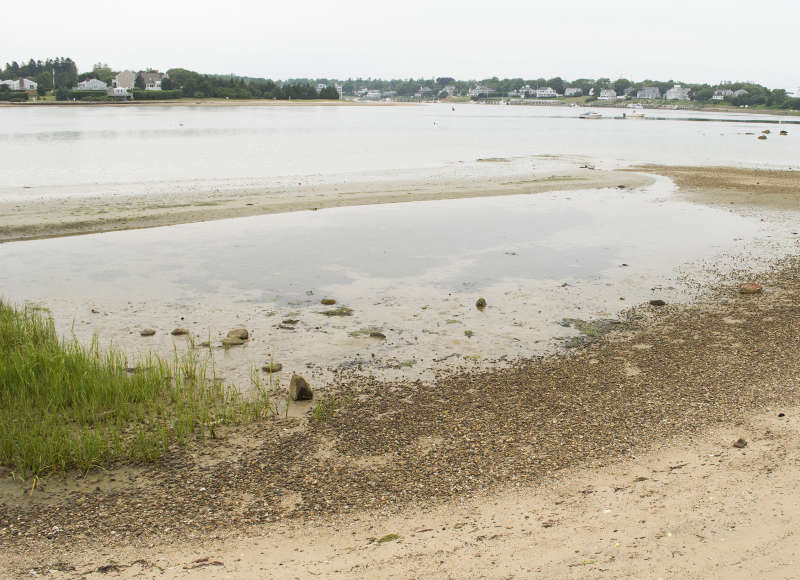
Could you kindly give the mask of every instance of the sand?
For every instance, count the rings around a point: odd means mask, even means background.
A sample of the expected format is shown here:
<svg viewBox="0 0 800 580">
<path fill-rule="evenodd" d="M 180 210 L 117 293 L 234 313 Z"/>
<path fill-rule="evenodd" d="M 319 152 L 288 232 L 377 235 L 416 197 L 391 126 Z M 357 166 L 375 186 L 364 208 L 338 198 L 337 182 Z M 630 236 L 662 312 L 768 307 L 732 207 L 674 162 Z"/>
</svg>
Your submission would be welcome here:
<svg viewBox="0 0 800 580">
<path fill-rule="evenodd" d="M 652 184 L 652 178 L 642 174 L 582 169 L 570 169 L 562 171 L 530 171 L 525 175 L 514 174 L 452 179 L 447 178 L 306 185 L 289 187 L 180 193 L 171 195 L 109 196 L 102 197 L 77 195 L 57 198 L 39 197 L 15 201 L 0 201 L 0 242 L 163 226 L 184 223 L 345 206 L 519 194 L 622 186 L 632 188 Z"/>
<path fill-rule="evenodd" d="M 759 277 L 764 294 L 740 296 L 737 284 L 752 277 L 746 268 L 690 305 L 634 306 L 621 330 L 569 353 L 531 359 L 505 369 L 449 371 L 433 380 L 387 383 L 350 373 L 340 374 L 335 389 L 343 404 L 329 421 L 318 423 L 292 417 L 229 432 L 208 447 L 176 450 L 159 465 L 47 480 L 33 497 L 5 473 L 0 488 L 0 571 L 9 576 L 51 573 L 55 577 L 99 576 L 112 571 L 126 577 L 524 578 L 529 577 L 791 577 L 800 563 L 797 538 L 800 464 L 800 262 L 793 256 Z M 724 203 L 725 189 L 715 184 L 687 186 L 687 195 Z M 791 185 L 771 207 L 791 202 L 793 174 L 782 177 Z M 731 445 L 740 436 L 748 442 L 742 450 Z"/>
</svg>

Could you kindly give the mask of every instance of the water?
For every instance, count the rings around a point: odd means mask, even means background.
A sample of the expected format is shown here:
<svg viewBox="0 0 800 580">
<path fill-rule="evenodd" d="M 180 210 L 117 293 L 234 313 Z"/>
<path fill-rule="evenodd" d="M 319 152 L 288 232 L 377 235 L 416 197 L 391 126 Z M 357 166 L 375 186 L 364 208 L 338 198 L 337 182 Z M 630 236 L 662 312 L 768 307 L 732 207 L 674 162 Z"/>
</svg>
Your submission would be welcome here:
<svg viewBox="0 0 800 580">
<path fill-rule="evenodd" d="M 484 157 L 527 155 L 586 155 L 608 164 L 647 163 L 796 167 L 798 150 L 792 124 L 789 137 L 774 136 L 763 142 L 743 133 L 777 128 L 774 124 L 723 122 L 758 118 L 774 121 L 776 117 L 750 114 L 688 113 L 684 111 L 647 111 L 648 115 L 676 117 L 672 120 L 579 120 L 579 108 L 471 105 L 424 105 L 380 107 L 354 106 L 282 106 L 0 107 L 0 201 L 42 197 L 130 195 L 234 190 L 302 183 L 331 183 L 392 177 L 425 177 L 433 170 Z M 690 115 L 720 119 L 712 122 L 693 122 L 676 119 Z M 623 110 L 602 109 L 604 116 L 622 115 Z"/>
</svg>

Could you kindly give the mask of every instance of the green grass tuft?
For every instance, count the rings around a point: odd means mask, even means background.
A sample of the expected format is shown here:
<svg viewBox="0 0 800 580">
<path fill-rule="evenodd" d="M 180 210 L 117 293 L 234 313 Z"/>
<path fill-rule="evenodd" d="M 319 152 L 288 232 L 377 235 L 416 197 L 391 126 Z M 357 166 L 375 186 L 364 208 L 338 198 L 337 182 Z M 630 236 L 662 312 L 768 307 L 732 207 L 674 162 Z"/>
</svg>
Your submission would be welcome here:
<svg viewBox="0 0 800 580">
<path fill-rule="evenodd" d="M 184 445 L 193 439 L 215 438 L 220 424 L 239 424 L 261 419 L 274 410 L 264 389 L 257 389 L 258 397 L 246 399 L 234 388 L 215 380 L 213 358 L 201 359 L 196 349 L 180 355 L 176 350 L 171 362 L 150 354 L 130 364 L 126 356 L 113 348 L 102 352 L 95 339 L 87 347 L 74 340 L 58 339 L 52 317 L 40 310 L 14 308 L 0 301 L 0 463 L 19 473 L 38 477 L 49 472 L 79 469 L 84 472 L 119 461 L 154 462 L 174 444 Z"/>
</svg>

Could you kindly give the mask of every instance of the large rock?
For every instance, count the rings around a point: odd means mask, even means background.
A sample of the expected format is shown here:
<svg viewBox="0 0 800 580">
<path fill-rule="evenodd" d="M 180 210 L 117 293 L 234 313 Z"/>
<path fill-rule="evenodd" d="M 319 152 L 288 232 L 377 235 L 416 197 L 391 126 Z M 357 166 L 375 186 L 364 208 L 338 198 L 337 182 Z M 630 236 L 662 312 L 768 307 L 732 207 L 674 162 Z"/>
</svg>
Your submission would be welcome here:
<svg viewBox="0 0 800 580">
<path fill-rule="evenodd" d="M 237 338 L 241 340 L 249 340 L 249 333 L 247 329 L 243 328 L 234 328 L 227 333 L 227 338 Z"/>
<path fill-rule="evenodd" d="M 140 331 L 140 335 L 144 337 L 156 335 L 156 331 L 154 329 L 150 328 L 146 328 Z"/>
<path fill-rule="evenodd" d="M 757 294 L 763 292 L 763 287 L 756 283 L 744 283 L 739 286 L 739 293 L 744 294 Z"/>
<path fill-rule="evenodd" d="M 275 362 L 268 362 L 262 366 L 262 371 L 269 373 L 276 373 L 282 370 L 282 364 Z"/>
<path fill-rule="evenodd" d="M 481 297 L 476 301 L 475 305 L 477 309 L 482 310 L 486 308 L 487 304 L 486 299 Z"/>
<path fill-rule="evenodd" d="M 236 337 L 226 337 L 222 339 L 221 343 L 224 347 L 228 348 L 229 347 L 243 345 L 246 341 L 240 338 Z"/>
<path fill-rule="evenodd" d="M 184 328 L 176 328 L 171 331 L 172 336 L 180 336 L 189 334 L 188 330 Z"/>
<path fill-rule="evenodd" d="M 293 374 L 290 381 L 289 390 L 289 395 L 292 401 L 305 400 L 309 400 L 313 399 L 313 392 L 305 379 L 301 376 Z"/>
</svg>

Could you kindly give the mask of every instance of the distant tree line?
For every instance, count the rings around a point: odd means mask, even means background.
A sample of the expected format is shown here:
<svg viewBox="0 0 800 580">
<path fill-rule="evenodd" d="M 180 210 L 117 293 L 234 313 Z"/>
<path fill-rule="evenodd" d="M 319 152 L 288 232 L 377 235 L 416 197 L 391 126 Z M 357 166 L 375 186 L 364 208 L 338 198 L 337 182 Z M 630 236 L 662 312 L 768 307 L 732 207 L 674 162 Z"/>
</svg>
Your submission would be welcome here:
<svg viewBox="0 0 800 580">
<path fill-rule="evenodd" d="M 453 77 L 395 79 L 351 78 L 344 80 L 321 78 L 300 78 L 283 81 L 245 76 L 203 74 L 181 68 L 167 70 L 167 76 L 162 81 L 160 98 L 190 98 L 271 99 L 339 99 L 339 94 L 335 87 L 339 84 L 343 95 L 354 96 L 369 91 L 392 92 L 399 97 L 411 98 L 424 88 L 430 89 L 429 95 L 434 98 L 451 95 L 464 96 L 477 84 L 488 89 L 490 95 L 505 96 L 527 85 L 533 88 L 550 87 L 562 95 L 568 87 L 580 89 L 583 95 L 597 97 L 602 89 L 613 89 L 620 96 L 627 90 L 633 93 L 645 87 L 657 87 L 662 95 L 676 84 L 689 88 L 693 100 L 699 102 L 717 102 L 713 98 L 719 89 L 734 91 L 745 89 L 747 94 L 725 96 L 724 103 L 736 106 L 759 106 L 800 110 L 800 98 L 789 96 L 784 89 L 771 89 L 755 83 L 695 84 L 672 81 L 647 80 L 636 82 L 623 78 L 612 80 L 608 78 L 566 80 L 560 77 L 525 79 L 521 77 L 501 79 L 494 77 L 477 80 L 457 80 Z M 96 78 L 110 84 L 116 74 L 109 65 L 101 62 L 96 63 L 91 71 L 79 74 L 74 60 L 61 57 L 44 61 L 32 59 L 22 64 L 15 62 L 7 63 L 0 73 L 0 80 L 26 77 L 38 82 L 40 95 L 54 88 L 62 98 L 72 97 L 69 90 L 82 80 Z M 157 99 L 157 96 L 144 95 L 144 79 L 141 73 L 136 76 L 135 88 L 141 98 Z"/>
</svg>

